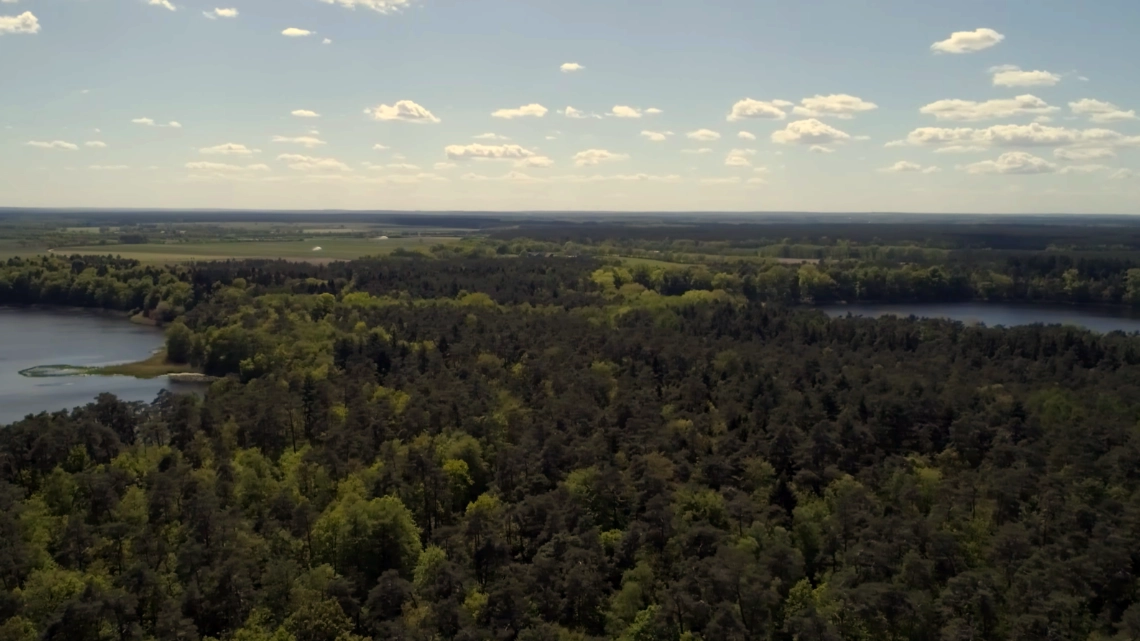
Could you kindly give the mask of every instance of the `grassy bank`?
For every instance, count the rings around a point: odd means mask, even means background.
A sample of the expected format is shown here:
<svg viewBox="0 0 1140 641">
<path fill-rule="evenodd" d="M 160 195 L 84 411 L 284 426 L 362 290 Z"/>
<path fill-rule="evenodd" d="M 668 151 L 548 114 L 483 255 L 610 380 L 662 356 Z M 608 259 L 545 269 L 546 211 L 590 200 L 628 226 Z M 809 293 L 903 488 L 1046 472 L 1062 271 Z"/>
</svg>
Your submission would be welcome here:
<svg viewBox="0 0 1140 641">
<path fill-rule="evenodd" d="M 116 375 L 131 376 L 136 378 L 149 379 L 169 374 L 182 373 L 200 373 L 199 370 L 189 365 L 168 363 L 166 351 L 162 350 L 144 360 L 132 363 L 92 368 L 87 373 L 98 375 Z"/>
</svg>

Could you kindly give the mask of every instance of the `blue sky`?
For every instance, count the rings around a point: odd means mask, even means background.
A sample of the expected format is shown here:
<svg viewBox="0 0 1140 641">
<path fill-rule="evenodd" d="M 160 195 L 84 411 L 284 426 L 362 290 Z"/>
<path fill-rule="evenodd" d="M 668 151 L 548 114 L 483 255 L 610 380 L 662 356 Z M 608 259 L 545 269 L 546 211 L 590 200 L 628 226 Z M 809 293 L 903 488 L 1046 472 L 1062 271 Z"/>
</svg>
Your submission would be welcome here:
<svg viewBox="0 0 1140 641">
<path fill-rule="evenodd" d="M 734 210 L 1134 213 L 1140 190 L 1140 88 L 1132 62 L 1140 55 L 1140 4 L 1133 1 L 969 0 L 946 2 L 818 0 L 800 3 L 734 0 L 644 2 L 512 0 L 4 0 L 0 4 L 0 206 L 34 206 L 481 210 Z"/>
</svg>

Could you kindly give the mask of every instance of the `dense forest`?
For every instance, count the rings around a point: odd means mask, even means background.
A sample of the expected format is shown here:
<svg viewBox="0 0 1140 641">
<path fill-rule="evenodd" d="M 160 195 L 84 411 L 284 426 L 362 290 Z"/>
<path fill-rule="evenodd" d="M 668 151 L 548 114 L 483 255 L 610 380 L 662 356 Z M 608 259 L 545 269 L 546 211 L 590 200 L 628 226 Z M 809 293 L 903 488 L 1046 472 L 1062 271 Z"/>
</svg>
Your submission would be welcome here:
<svg viewBox="0 0 1140 641">
<path fill-rule="evenodd" d="M 168 322 L 168 355 L 221 377 L 203 397 L 163 395 L 152 404 L 124 403 L 107 394 L 84 408 L 29 417 L 0 431 L 0 639 L 352 641 L 357 639 L 890 640 L 1134 639 L 1140 636 L 1140 338 L 1057 327 L 990 329 L 940 321 L 834 318 L 797 306 L 814 278 L 848 283 L 844 265 L 741 264 L 664 270 L 581 258 L 468 257 L 445 254 L 316 266 L 273 262 L 216 263 L 165 269 L 94 257 L 11 260 L 0 271 L 0 302 L 77 304 L 137 311 Z M 1009 263 L 1014 282 L 1064 277 L 1072 268 L 1089 281 L 1127 288 L 1129 264 L 1052 261 Z M 939 282 L 969 289 L 947 265 Z"/>
</svg>

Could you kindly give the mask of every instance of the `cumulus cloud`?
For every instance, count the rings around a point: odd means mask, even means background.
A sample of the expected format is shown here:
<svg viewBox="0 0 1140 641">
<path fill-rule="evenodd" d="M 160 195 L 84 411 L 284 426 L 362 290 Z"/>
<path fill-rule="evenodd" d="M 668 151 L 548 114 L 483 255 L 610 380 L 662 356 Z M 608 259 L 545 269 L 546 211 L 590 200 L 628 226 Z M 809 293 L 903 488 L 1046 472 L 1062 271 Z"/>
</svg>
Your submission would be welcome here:
<svg viewBox="0 0 1140 641">
<path fill-rule="evenodd" d="M 1042 70 L 1026 71 L 1014 65 L 1004 65 L 991 68 L 993 86 L 1011 87 L 1054 86 L 1061 81 L 1061 75 Z"/>
<path fill-rule="evenodd" d="M 197 162 L 189 162 L 185 164 L 185 168 L 195 171 L 203 171 L 217 173 L 237 173 L 270 171 L 270 169 L 266 164 L 243 165 L 239 165 L 202 161 Z"/>
<path fill-rule="evenodd" d="M 380 151 L 389 149 L 391 148 L 387 146 L 382 144 L 376 143 L 378 144 L 373 145 L 372 149 L 375 150 Z"/>
<path fill-rule="evenodd" d="M 642 112 L 640 109 L 624 105 L 615 105 L 607 115 L 619 118 L 641 118 Z"/>
<path fill-rule="evenodd" d="M 515 167 L 547 168 L 553 166 L 555 162 L 550 157 L 535 155 L 515 162 Z"/>
<path fill-rule="evenodd" d="M 786 118 L 788 114 L 780 107 L 786 107 L 792 104 L 786 101 L 760 101 L 749 98 L 744 98 L 733 105 L 726 119 L 731 122 L 749 119 L 765 119 L 782 120 Z"/>
<path fill-rule="evenodd" d="M 200 153 L 210 155 L 251 155 L 256 153 L 260 153 L 260 149 L 251 149 L 242 144 L 232 143 L 225 143 L 216 146 L 198 149 Z"/>
<path fill-rule="evenodd" d="M 1088 116 L 1090 121 L 1100 123 L 1115 122 L 1138 119 L 1134 110 L 1124 110 L 1112 103 L 1087 98 L 1069 103 L 1070 108 L 1075 115 L 1082 116 Z"/>
<path fill-rule="evenodd" d="M 363 111 L 377 121 L 401 121 L 417 123 L 440 123 L 439 119 L 428 110 L 420 105 L 410 100 L 400 100 L 391 106 L 382 104 L 370 109 L 366 109 Z"/>
<path fill-rule="evenodd" d="M 1112 149 L 1106 148 L 1058 148 L 1053 151 L 1054 158 L 1070 161 L 1082 161 L 1111 158 L 1115 157 L 1116 153 Z"/>
<path fill-rule="evenodd" d="M 653 107 L 651 107 L 644 110 L 644 113 L 648 115 L 655 115 L 663 113 L 663 110 Z"/>
<path fill-rule="evenodd" d="M 925 167 L 920 164 L 908 161 L 898 161 L 892 165 L 880 169 L 881 172 L 890 173 L 924 173 L 928 174 L 942 171 L 936 166 L 929 166 Z"/>
<path fill-rule="evenodd" d="M 663 142 L 670 136 L 674 135 L 673 131 L 660 132 L 644 130 L 639 134 L 647 139 L 647 140 L 655 142 Z"/>
<path fill-rule="evenodd" d="M 971 164 L 965 167 L 967 172 L 975 174 L 995 173 L 1000 174 L 1034 174 L 1053 173 L 1058 168 L 1055 164 L 1041 158 L 1025 152 L 1016 151 L 1002 154 L 997 160 L 989 160 Z"/>
<path fill-rule="evenodd" d="M 337 5 L 350 9 L 361 7 L 375 11 L 382 14 L 386 14 L 398 11 L 411 5 L 414 0 L 321 0 L 323 3 Z"/>
<path fill-rule="evenodd" d="M 353 170 L 346 164 L 334 158 L 326 158 L 314 157 L 296 154 L 282 154 L 277 157 L 277 160 L 286 162 L 290 168 L 299 171 L 338 171 L 349 172 Z"/>
<path fill-rule="evenodd" d="M 493 145 L 486 145 L 478 143 L 464 145 L 450 145 L 445 148 L 445 152 L 449 160 L 520 160 L 536 156 L 536 153 L 517 144 Z"/>
<path fill-rule="evenodd" d="M 686 133 L 686 137 L 693 140 L 705 142 L 718 140 L 722 137 L 720 133 L 707 129 L 701 129 Z"/>
<path fill-rule="evenodd" d="M 940 100 L 924 106 L 920 109 L 920 113 L 934 116 L 939 120 L 964 121 L 975 121 L 1025 116 L 1034 116 L 1045 115 L 1059 111 L 1058 107 L 1048 105 L 1044 100 L 1032 95 L 1026 94 L 1010 99 L 996 99 L 982 102 L 956 99 Z"/>
<path fill-rule="evenodd" d="M 318 138 L 309 136 L 290 137 L 277 135 L 272 137 L 272 142 L 279 143 L 298 144 L 310 149 L 327 144 L 326 142 Z"/>
<path fill-rule="evenodd" d="M 1038 123 L 1032 123 L 1027 125 L 996 125 L 985 129 L 924 127 L 916 129 L 909 133 L 906 140 L 908 144 L 920 146 L 959 145 L 975 145 L 1017 147 L 1050 146 L 1133 147 L 1140 146 L 1140 136 L 1129 137 L 1114 131 L 1105 129 L 1089 129 L 1083 130 L 1049 126 Z"/>
<path fill-rule="evenodd" d="M 290 114 L 296 117 L 307 118 L 319 118 L 320 116 L 318 113 L 310 110 L 302 109 L 294 110 Z"/>
<path fill-rule="evenodd" d="M 972 31 L 965 31 L 953 32 L 949 38 L 931 45 L 931 50 L 937 53 L 943 53 L 960 54 L 976 52 L 992 47 L 1004 40 L 1004 35 L 990 28 L 979 28 Z"/>
<path fill-rule="evenodd" d="M 107 143 L 100 141 L 88 141 L 84 143 L 86 147 L 93 148 L 107 148 Z"/>
<path fill-rule="evenodd" d="M 322 41 L 323 46 L 324 45 L 328 45 L 333 43 L 332 39 L 325 37 Z"/>
<path fill-rule="evenodd" d="M 724 165 L 731 167 L 752 167 L 749 157 L 756 154 L 755 149 L 733 149 L 727 154 Z"/>
<path fill-rule="evenodd" d="M 585 69 L 584 65 L 574 62 L 567 62 L 569 63 L 564 63 L 560 66 L 560 70 L 565 73 L 580 71 Z"/>
<path fill-rule="evenodd" d="M 29 141 L 24 145 L 32 147 L 46 149 L 53 149 L 74 150 L 78 150 L 78 145 L 65 141 L 56 140 L 52 141 Z"/>
<path fill-rule="evenodd" d="M 833 94 L 828 96 L 820 95 L 803 99 L 800 106 L 794 107 L 793 114 L 806 118 L 835 117 L 848 120 L 858 113 L 873 110 L 879 108 L 876 104 L 848 94 Z"/>
<path fill-rule="evenodd" d="M 284 36 L 289 37 L 306 37 L 312 35 L 314 32 L 304 29 L 290 27 L 285 29 L 280 33 Z"/>
<path fill-rule="evenodd" d="M 530 104 L 521 106 L 517 108 L 506 108 L 497 110 L 492 113 L 492 117 L 507 119 L 512 119 L 522 117 L 543 117 L 549 110 L 545 107 L 535 102 Z"/>
<path fill-rule="evenodd" d="M 213 20 L 220 18 L 235 18 L 240 14 L 237 8 L 215 8 L 215 10 L 203 12 L 203 15 L 207 18 Z"/>
<path fill-rule="evenodd" d="M 147 4 L 151 6 L 159 6 L 164 8 L 170 11 L 175 11 L 176 7 L 168 0 L 148 0 Z"/>
<path fill-rule="evenodd" d="M 757 139 L 755 135 L 750 132 L 746 131 L 742 131 L 738 132 L 738 138 L 744 140 L 753 141 Z"/>
<path fill-rule="evenodd" d="M 597 165 L 604 162 L 609 162 L 629 159 L 627 154 L 614 153 L 604 149 L 589 149 L 576 153 L 573 157 L 576 166 L 584 166 Z"/>
<path fill-rule="evenodd" d="M 813 153 L 822 154 L 829 154 L 834 153 L 835 149 L 821 145 L 813 145 L 809 148 L 809 152 Z"/>
<path fill-rule="evenodd" d="M 42 29 L 36 16 L 29 11 L 27 11 L 15 16 L 0 16 L 0 35 L 7 34 L 36 34 Z"/>
<path fill-rule="evenodd" d="M 791 122 L 783 129 L 772 133 L 771 137 L 772 141 L 781 144 L 826 145 L 850 139 L 850 135 L 813 118 Z"/>
<path fill-rule="evenodd" d="M 508 137 L 499 135 L 494 133 L 484 133 L 472 137 L 477 140 L 495 140 L 502 141 L 509 140 Z"/>
<path fill-rule="evenodd" d="M 703 155 L 712 153 L 713 150 L 710 148 L 699 148 L 695 149 L 682 149 L 681 153 L 697 155 Z"/>
</svg>

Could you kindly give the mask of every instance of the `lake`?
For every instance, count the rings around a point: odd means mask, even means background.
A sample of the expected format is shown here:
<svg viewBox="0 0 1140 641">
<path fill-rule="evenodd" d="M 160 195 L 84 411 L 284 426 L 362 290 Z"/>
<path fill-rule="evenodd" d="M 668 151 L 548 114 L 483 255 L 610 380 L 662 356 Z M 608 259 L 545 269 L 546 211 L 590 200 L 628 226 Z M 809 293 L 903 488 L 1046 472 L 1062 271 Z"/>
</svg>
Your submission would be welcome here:
<svg viewBox="0 0 1140 641">
<path fill-rule="evenodd" d="M 1043 306 L 1027 304 L 978 303 L 914 303 L 910 304 L 858 304 L 823 306 L 822 310 L 831 316 L 851 315 L 874 317 L 891 314 L 902 317 L 943 318 L 970 323 L 981 323 L 991 327 L 1000 325 L 1007 327 L 1040 323 L 1048 325 L 1055 324 L 1079 326 L 1093 331 L 1105 333 L 1118 330 L 1128 333 L 1140 331 L 1140 314 L 1132 310 L 1098 307 L 1056 306 Z"/>
<path fill-rule="evenodd" d="M 119 376 L 71 376 L 32 378 L 19 375 L 19 371 L 36 366 L 61 364 L 93 366 L 132 362 L 144 359 L 163 346 L 164 336 L 162 330 L 129 322 L 124 316 L 96 311 L 34 308 L 0 308 L 0 401 L 0 425 L 7 425 L 29 414 L 71 408 L 89 403 L 100 393 L 109 392 L 129 401 L 153 401 L 160 390 L 186 391 L 194 388 L 160 379 L 145 380 Z"/>
</svg>

